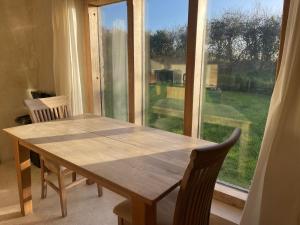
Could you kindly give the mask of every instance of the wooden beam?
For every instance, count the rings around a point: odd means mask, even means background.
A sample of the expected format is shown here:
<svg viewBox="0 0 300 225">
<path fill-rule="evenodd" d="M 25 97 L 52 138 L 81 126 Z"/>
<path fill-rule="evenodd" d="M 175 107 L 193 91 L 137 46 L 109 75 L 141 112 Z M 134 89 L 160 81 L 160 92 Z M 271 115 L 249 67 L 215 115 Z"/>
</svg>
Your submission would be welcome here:
<svg viewBox="0 0 300 225">
<path fill-rule="evenodd" d="M 93 95 L 92 74 L 92 70 L 91 53 L 90 34 L 90 30 L 88 9 L 89 7 L 87 2 L 86 1 L 82 4 L 84 4 L 83 10 L 84 20 L 84 53 L 86 61 L 84 81 L 85 103 L 85 111 L 89 113 L 93 113 L 94 110 L 93 105 Z"/>
<path fill-rule="evenodd" d="M 135 102 L 134 82 L 134 49 L 133 51 L 134 43 L 133 25 L 134 21 L 133 16 L 134 12 L 133 11 L 133 1 L 135 0 L 128 0 L 127 4 L 128 28 L 128 114 L 129 112 L 128 118 L 129 122 L 134 123 L 135 121 L 135 107 L 134 100 Z"/>
<path fill-rule="evenodd" d="M 189 3 L 188 29 L 187 42 L 187 52 L 186 75 L 185 97 L 184 120 L 184 134 L 188 136 L 197 137 L 200 124 L 200 116 L 201 88 L 201 84 L 203 83 L 203 79 L 204 75 L 203 70 L 204 59 L 203 48 L 205 39 L 206 9 L 207 5 L 205 0 L 201 1 L 201 5 L 199 0 L 190 0 Z"/>
<path fill-rule="evenodd" d="M 104 54 L 103 45 L 104 39 L 103 41 L 104 35 L 102 29 L 102 24 L 103 22 L 101 18 L 101 11 L 98 10 L 98 35 L 99 59 L 100 80 L 100 97 L 101 111 L 101 115 L 104 116 L 105 114 L 105 103 L 104 105 L 105 99 L 104 92 L 105 88 L 104 77 L 105 72 L 104 67 Z"/>
<path fill-rule="evenodd" d="M 126 0 L 87 0 L 88 4 L 91 6 L 102 6 L 106 5 L 120 2 L 125 1 Z"/>
<path fill-rule="evenodd" d="M 144 35 L 144 23 L 143 19 L 144 5 L 144 0 L 128 0 L 128 94 L 129 122 L 135 123 L 139 125 L 142 125 L 143 116 L 142 115 L 143 108 L 142 105 L 142 91 L 144 56 L 143 57 Z"/>
<path fill-rule="evenodd" d="M 278 59 L 277 63 L 276 74 L 276 79 L 277 79 L 280 68 L 284 46 L 287 25 L 289 12 L 290 4 L 290 0 L 284 0 L 283 10 L 282 21 L 281 27 L 280 40 L 280 46 Z"/>
<path fill-rule="evenodd" d="M 99 30 L 99 25 L 98 8 L 96 7 L 89 7 L 89 16 L 90 38 L 91 56 L 92 78 L 92 82 L 93 104 L 93 113 L 97 115 L 102 115 L 101 98 L 101 90 L 100 86 L 101 82 L 100 65 L 100 61 Z"/>
</svg>

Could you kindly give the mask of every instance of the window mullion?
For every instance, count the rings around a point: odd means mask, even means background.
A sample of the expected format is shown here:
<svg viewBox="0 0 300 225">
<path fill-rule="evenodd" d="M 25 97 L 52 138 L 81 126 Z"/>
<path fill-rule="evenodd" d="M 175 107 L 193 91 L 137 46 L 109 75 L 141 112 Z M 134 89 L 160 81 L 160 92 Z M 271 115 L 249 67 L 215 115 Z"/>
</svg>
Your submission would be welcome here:
<svg viewBox="0 0 300 225">
<path fill-rule="evenodd" d="M 89 7 L 88 11 L 89 17 L 89 25 L 90 31 L 89 36 L 90 40 L 91 58 L 92 86 L 92 90 L 91 90 L 93 98 L 92 100 L 93 108 L 93 113 L 97 115 L 102 115 L 101 98 L 101 96 L 97 93 L 101 93 L 100 80 L 100 57 L 99 38 L 98 34 L 99 29 L 98 8 L 96 7 Z"/>
<path fill-rule="evenodd" d="M 143 70 L 144 60 L 143 53 L 144 33 L 143 29 L 144 25 L 143 22 L 144 0 L 128 0 L 128 63 L 128 79 L 129 113 L 129 121 L 138 125 L 142 125 L 143 116 L 142 115 L 143 103 L 142 105 L 143 91 Z"/>
<path fill-rule="evenodd" d="M 184 134 L 188 136 L 198 137 L 200 120 L 201 108 L 201 89 L 204 78 L 203 67 L 204 58 L 203 51 L 205 39 L 205 24 L 207 4 L 207 0 L 190 0 L 189 3 L 188 35 L 187 38 L 187 59 L 186 80 L 185 97 L 184 120 Z"/>
</svg>

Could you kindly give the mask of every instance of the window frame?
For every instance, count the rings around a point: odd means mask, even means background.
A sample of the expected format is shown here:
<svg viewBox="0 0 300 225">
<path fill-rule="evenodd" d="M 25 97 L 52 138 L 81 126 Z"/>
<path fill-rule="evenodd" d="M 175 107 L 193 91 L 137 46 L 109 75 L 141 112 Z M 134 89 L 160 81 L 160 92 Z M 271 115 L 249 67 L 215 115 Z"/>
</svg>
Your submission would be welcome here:
<svg viewBox="0 0 300 225">
<path fill-rule="evenodd" d="M 101 62 L 98 61 L 101 53 L 99 46 L 100 39 L 96 36 L 99 27 L 97 7 L 119 2 L 126 1 L 128 9 L 128 86 L 129 122 L 139 125 L 144 125 L 145 97 L 145 58 L 144 52 L 145 42 L 144 28 L 145 0 L 87 0 L 87 4 L 88 10 L 86 10 L 87 18 L 86 27 L 87 25 L 86 35 L 88 51 L 87 64 L 90 69 L 87 72 L 86 90 L 90 92 L 87 96 L 87 112 L 102 115 L 101 105 L 101 83 L 103 83 L 101 73 Z M 202 48 L 204 41 L 203 29 L 204 13 L 201 9 L 201 4 L 205 4 L 206 0 L 189 0 L 187 48 L 185 101 L 184 118 L 184 135 L 197 138 L 199 131 L 201 107 L 201 85 L 203 81 L 203 63 L 199 64 L 195 63 L 203 60 L 203 53 Z M 248 195 L 247 191 L 217 182 L 215 189 L 214 198 L 227 204 L 240 208 L 244 207 Z M 277 76 L 279 69 L 284 45 L 285 31 L 286 31 L 290 0 L 284 0 L 283 12 L 281 28 L 279 55 L 277 65 Z"/>
</svg>

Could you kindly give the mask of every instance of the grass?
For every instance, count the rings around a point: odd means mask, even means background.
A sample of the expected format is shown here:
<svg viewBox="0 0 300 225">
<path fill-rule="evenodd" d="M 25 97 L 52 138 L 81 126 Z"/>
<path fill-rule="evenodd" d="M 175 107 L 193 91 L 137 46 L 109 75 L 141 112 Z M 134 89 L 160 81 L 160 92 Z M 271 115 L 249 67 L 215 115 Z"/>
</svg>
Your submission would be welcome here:
<svg viewBox="0 0 300 225">
<path fill-rule="evenodd" d="M 251 182 L 255 168 L 264 131 L 268 110 L 270 100 L 270 96 L 264 95 L 258 95 L 251 93 L 227 91 L 206 90 L 203 108 L 203 114 L 212 115 L 216 115 L 222 117 L 237 119 L 251 122 L 251 125 L 247 147 L 242 149 L 241 144 L 236 145 L 231 151 L 225 161 L 219 176 L 219 180 L 227 182 L 244 188 L 248 188 Z M 178 133 L 182 133 L 183 129 L 183 119 L 178 117 L 173 117 L 166 115 L 159 115 L 153 112 L 152 106 L 172 107 L 178 110 L 183 110 L 183 101 L 174 99 L 166 102 L 166 93 L 157 94 L 154 85 L 150 85 L 149 90 L 149 101 L 148 116 L 147 118 L 149 126 L 155 127 Z M 219 143 L 226 139 L 231 133 L 234 127 L 227 127 L 219 125 L 204 123 L 201 128 L 200 134 L 202 138 Z M 165 85 L 161 85 L 163 86 L 162 90 L 165 90 Z"/>
<path fill-rule="evenodd" d="M 221 94 L 221 104 L 229 105 L 233 107 L 247 118 L 247 120 L 251 122 L 251 126 L 247 148 L 244 157 L 245 158 L 244 165 L 239 165 L 240 154 L 240 146 L 235 147 L 228 156 L 224 164 L 222 171 L 220 172 L 219 179 L 245 188 L 248 188 L 251 182 L 254 172 L 258 156 L 266 122 L 270 99 L 270 96 L 262 95 L 258 95 L 251 93 L 233 92 L 227 91 Z M 229 135 L 232 129 L 225 127 L 219 127 L 205 123 L 202 130 L 203 138 L 213 141 L 219 142 Z M 219 104 L 213 96 L 212 98 L 212 94 L 209 90 L 206 94 L 206 101 L 210 102 L 214 104 Z M 242 171 L 239 171 L 239 167 L 242 167 Z"/>
</svg>

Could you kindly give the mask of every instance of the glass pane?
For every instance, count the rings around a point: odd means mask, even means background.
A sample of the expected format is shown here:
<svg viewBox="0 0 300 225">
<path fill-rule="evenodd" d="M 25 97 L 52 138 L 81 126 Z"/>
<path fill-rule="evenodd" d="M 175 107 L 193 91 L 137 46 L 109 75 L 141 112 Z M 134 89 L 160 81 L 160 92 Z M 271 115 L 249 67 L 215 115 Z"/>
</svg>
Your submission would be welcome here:
<svg viewBox="0 0 300 225">
<path fill-rule="evenodd" d="M 219 180 L 245 188 L 249 187 L 255 168 L 265 127 L 270 100 L 274 85 L 277 59 L 279 47 L 279 38 L 283 0 L 266 0 L 258 1 L 222 0 L 209 0 L 208 10 L 206 63 L 205 68 L 205 80 L 203 84 L 203 97 L 201 117 L 202 123 L 200 133 L 201 138 L 217 142 L 221 142 L 229 136 L 235 126 L 242 129 L 242 135 L 239 142 L 229 154 L 219 176 Z"/>
<path fill-rule="evenodd" d="M 105 116 L 127 121 L 128 119 L 128 66 L 127 43 L 127 36 L 128 32 L 127 25 L 127 7 L 126 2 L 122 2 L 105 6 L 99 8 L 100 40 L 100 49 L 101 73 L 103 77 L 102 92 L 103 93 L 102 102 L 103 112 Z"/>
<path fill-rule="evenodd" d="M 184 102 L 185 84 L 186 62 L 186 44 L 188 13 L 188 0 L 146 0 L 146 30 L 145 34 L 146 38 L 145 54 L 146 58 L 145 75 L 145 91 L 146 95 L 145 106 L 146 106 L 145 119 L 146 125 L 165 130 L 178 133 L 183 133 L 183 120 Z"/>
</svg>

